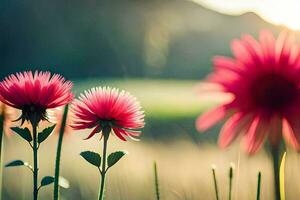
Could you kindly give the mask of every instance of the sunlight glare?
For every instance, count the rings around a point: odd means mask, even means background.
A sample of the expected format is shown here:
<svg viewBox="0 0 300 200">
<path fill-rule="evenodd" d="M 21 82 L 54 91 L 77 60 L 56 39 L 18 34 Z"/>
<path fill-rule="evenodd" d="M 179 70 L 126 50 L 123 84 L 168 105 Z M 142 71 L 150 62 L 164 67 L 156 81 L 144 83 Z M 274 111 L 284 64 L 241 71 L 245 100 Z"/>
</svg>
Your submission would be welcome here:
<svg viewBox="0 0 300 200">
<path fill-rule="evenodd" d="M 254 12 L 260 16 L 267 21 L 274 24 L 287 26 L 288 28 L 296 30 L 300 30 L 300 0 L 225 0 L 227 1 L 221 0 L 192 0 L 195 2 L 199 3 L 204 6 L 212 9 L 222 13 L 233 15 L 239 15 L 246 12 Z"/>
</svg>

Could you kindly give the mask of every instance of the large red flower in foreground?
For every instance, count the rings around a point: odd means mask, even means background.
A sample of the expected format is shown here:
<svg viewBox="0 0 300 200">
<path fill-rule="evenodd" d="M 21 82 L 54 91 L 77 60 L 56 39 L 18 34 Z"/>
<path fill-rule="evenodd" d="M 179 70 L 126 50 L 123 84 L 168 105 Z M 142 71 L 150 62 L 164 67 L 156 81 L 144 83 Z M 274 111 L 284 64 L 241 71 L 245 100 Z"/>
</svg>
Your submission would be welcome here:
<svg viewBox="0 0 300 200">
<path fill-rule="evenodd" d="M 90 128 L 94 128 L 93 130 L 89 135 L 87 139 L 102 131 L 104 127 L 110 127 L 118 138 L 125 141 L 126 140 L 124 136 L 132 137 L 133 136 L 139 136 L 140 132 L 137 130 L 144 126 L 144 113 L 141 109 L 139 102 L 132 96 L 127 92 L 123 91 L 119 92 L 119 90 L 114 88 L 104 87 L 97 87 L 89 90 L 80 95 L 79 99 L 75 100 L 72 107 L 73 109 L 74 121 L 72 127 L 77 130 L 82 129 Z"/>
<path fill-rule="evenodd" d="M 22 120 L 22 124 L 26 120 L 36 123 L 47 118 L 46 115 L 46 109 L 55 108 L 64 105 L 68 103 L 73 99 L 73 95 L 71 92 L 72 84 L 70 81 L 66 81 L 63 77 L 57 74 L 51 75 L 51 72 L 40 72 L 36 71 L 35 73 L 29 72 L 17 73 L 15 76 L 14 74 L 7 77 L 0 83 L 0 100 L 4 103 L 12 107 L 22 110 L 22 114 L 20 118 Z"/>
<path fill-rule="evenodd" d="M 292 37 L 285 32 L 281 33 L 277 40 L 270 32 L 262 31 L 259 37 L 259 42 L 248 35 L 243 36 L 241 40 L 233 40 L 232 47 L 234 58 L 222 57 L 218 57 L 214 58 L 214 71 L 208 78 L 208 82 L 219 85 L 223 92 L 232 95 L 231 101 L 225 103 L 199 117 L 196 123 L 198 130 L 203 131 L 228 116 L 229 118 L 222 128 L 220 135 L 219 142 L 221 147 L 226 147 L 239 135 L 243 135 L 245 148 L 250 153 L 257 151 L 262 145 L 265 139 L 268 138 L 272 145 L 276 147 L 280 143 L 282 136 L 295 149 L 300 150 L 300 51 L 299 46 L 294 43 Z"/>
</svg>

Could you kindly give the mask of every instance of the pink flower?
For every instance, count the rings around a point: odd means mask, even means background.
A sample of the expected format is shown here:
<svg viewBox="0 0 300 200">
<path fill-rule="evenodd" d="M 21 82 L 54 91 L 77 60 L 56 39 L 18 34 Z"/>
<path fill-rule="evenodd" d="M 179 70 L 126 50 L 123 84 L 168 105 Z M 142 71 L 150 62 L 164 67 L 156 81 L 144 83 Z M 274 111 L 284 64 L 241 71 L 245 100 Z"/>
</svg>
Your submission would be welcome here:
<svg viewBox="0 0 300 200">
<path fill-rule="evenodd" d="M 47 119 L 46 112 L 47 109 L 55 108 L 64 105 L 68 103 L 73 99 L 73 95 L 71 92 L 72 84 L 70 81 L 66 81 L 63 77 L 57 74 L 51 75 L 50 72 L 40 72 L 36 71 L 34 74 L 30 71 L 26 72 L 20 73 L 14 74 L 7 77 L 0 83 L 0 100 L 4 103 L 10 106 L 21 110 L 22 114 L 20 118 L 18 118 L 22 120 L 22 124 L 26 120 L 32 123 L 39 123 L 39 121 Z"/>
<path fill-rule="evenodd" d="M 223 92 L 232 96 L 231 100 L 208 112 L 199 117 L 196 123 L 198 130 L 203 131 L 228 116 L 228 119 L 221 131 L 219 141 L 220 147 L 226 147 L 239 135 L 243 135 L 244 142 L 244 146 L 249 153 L 254 153 L 261 147 L 265 139 L 269 139 L 270 143 L 276 148 L 283 137 L 289 144 L 297 150 L 300 150 L 300 51 L 299 46 L 295 44 L 291 36 L 284 32 L 276 39 L 270 32 L 262 31 L 258 41 L 249 35 L 244 35 L 241 40 L 233 40 L 232 43 L 233 58 L 219 56 L 214 58 L 213 62 L 215 67 L 214 71 L 208 78 L 208 82 L 213 83 L 221 87 Z"/>
<path fill-rule="evenodd" d="M 86 139 L 88 139 L 100 132 L 106 127 L 112 128 L 115 135 L 122 140 L 126 142 L 125 136 L 132 138 L 132 136 L 139 136 L 140 132 L 141 131 L 137 131 L 144 126 L 144 113 L 141 109 L 139 102 L 132 96 L 127 92 L 123 91 L 119 92 L 119 90 L 114 88 L 104 87 L 97 87 L 89 90 L 80 95 L 79 99 L 75 100 L 72 107 L 73 108 L 74 122 L 72 126 L 73 128 L 78 130 L 80 129 L 93 128 L 93 130 Z"/>
</svg>

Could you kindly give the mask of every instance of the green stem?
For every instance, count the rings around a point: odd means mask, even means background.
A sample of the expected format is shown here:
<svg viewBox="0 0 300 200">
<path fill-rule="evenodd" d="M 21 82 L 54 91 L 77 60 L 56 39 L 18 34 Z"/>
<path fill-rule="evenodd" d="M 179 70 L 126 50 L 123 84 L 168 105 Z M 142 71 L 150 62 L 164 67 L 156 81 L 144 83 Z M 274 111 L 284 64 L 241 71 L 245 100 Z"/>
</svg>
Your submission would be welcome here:
<svg viewBox="0 0 300 200">
<path fill-rule="evenodd" d="M 232 196 L 232 187 L 233 173 L 233 167 L 231 166 L 229 170 L 229 198 L 227 199 L 231 200 Z"/>
<path fill-rule="evenodd" d="M 103 151 L 102 162 L 101 177 L 101 181 L 99 191 L 99 200 L 104 200 L 104 191 L 105 183 L 106 167 L 107 147 L 107 143 L 111 129 L 110 127 L 104 127 L 102 133 L 103 131 Z"/>
<path fill-rule="evenodd" d="M 2 199 L 2 177 L 3 179 L 2 175 L 3 170 L 2 166 L 3 158 L 2 154 L 3 152 L 3 138 L 4 130 L 3 132 L 4 128 L 4 111 L 0 116 L 0 200 Z"/>
<path fill-rule="evenodd" d="M 159 200 L 160 200 L 159 184 L 158 175 L 157 169 L 157 165 L 155 161 L 154 163 L 154 173 L 155 183 L 156 195 L 156 199 Z"/>
<path fill-rule="evenodd" d="M 275 186 L 274 184 L 275 190 L 275 198 L 276 200 L 280 200 L 280 184 L 279 167 L 280 156 L 280 152 L 279 148 L 275 147 L 272 147 L 272 154 L 273 162 L 274 178 L 274 182 Z"/>
<path fill-rule="evenodd" d="M 33 133 L 33 157 L 34 161 L 33 174 L 33 199 L 36 200 L 38 199 L 38 154 L 37 137 L 37 127 L 36 123 L 32 123 Z"/>
<path fill-rule="evenodd" d="M 259 172 L 258 175 L 257 192 L 257 196 L 256 200 L 260 200 L 260 196 L 261 184 L 261 172 Z"/>
<path fill-rule="evenodd" d="M 59 135 L 57 147 L 56 158 L 55 169 L 54 186 L 54 200 L 58 200 L 59 198 L 59 181 L 60 165 L 61 153 L 63 138 L 66 124 L 68 109 L 68 105 L 66 105 L 64 111 L 62 122 L 61 121 L 61 126 L 59 131 Z"/>
<path fill-rule="evenodd" d="M 218 187 L 216 175 L 215 169 L 213 166 L 212 169 L 213 175 L 214 185 L 216 197 L 216 200 L 219 200 L 219 196 Z"/>
</svg>

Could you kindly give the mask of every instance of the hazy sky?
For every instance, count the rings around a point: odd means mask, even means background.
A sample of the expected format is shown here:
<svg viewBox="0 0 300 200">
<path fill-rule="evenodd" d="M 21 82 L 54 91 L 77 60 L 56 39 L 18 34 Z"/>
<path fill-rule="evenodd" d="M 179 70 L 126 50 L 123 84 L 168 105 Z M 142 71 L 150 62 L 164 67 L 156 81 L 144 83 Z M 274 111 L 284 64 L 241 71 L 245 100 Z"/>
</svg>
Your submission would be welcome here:
<svg viewBox="0 0 300 200">
<path fill-rule="evenodd" d="M 279 24 L 284 25 L 292 29 L 300 30 L 300 0 L 191 0 L 198 3 L 204 6 L 218 11 L 223 13 L 235 15 L 241 14 L 245 12 L 251 11 L 256 13 L 261 16 L 265 20 L 275 24 Z"/>
</svg>

